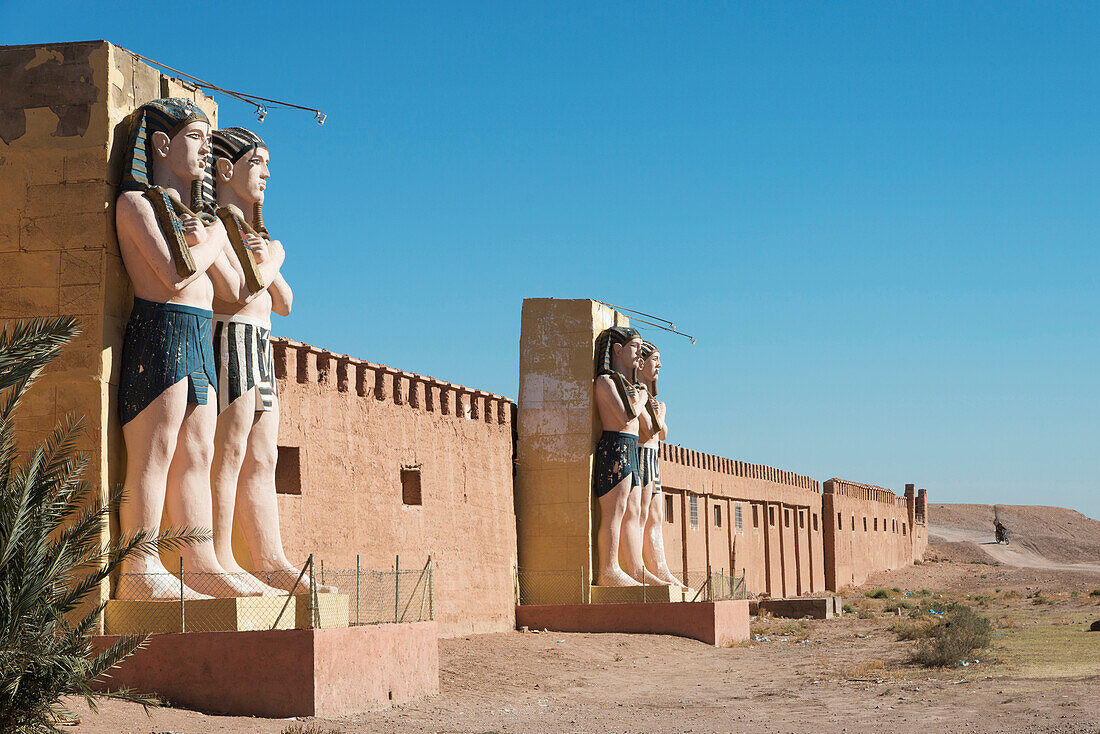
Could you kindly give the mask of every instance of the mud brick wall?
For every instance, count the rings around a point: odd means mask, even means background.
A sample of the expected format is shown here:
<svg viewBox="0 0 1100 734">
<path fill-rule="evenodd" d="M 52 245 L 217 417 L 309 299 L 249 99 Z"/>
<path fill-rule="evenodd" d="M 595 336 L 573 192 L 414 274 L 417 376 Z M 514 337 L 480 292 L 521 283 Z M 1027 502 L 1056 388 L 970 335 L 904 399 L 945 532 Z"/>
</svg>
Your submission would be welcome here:
<svg viewBox="0 0 1100 734">
<path fill-rule="evenodd" d="M 216 104 L 199 93 L 165 77 L 124 50 L 103 41 L 0 47 L 0 326 L 35 317 L 73 315 L 81 322 L 82 333 L 33 387 L 18 416 L 18 441 L 24 449 L 45 437 L 66 413 L 84 416 L 85 431 L 77 447 L 92 459 L 86 477 L 103 491 L 123 480 L 124 455 L 114 402 L 123 327 L 132 303 L 132 295 L 114 232 L 114 206 L 121 154 L 127 131 L 126 118 L 140 103 L 162 96 L 185 96 L 195 100 L 216 121 Z"/>
<path fill-rule="evenodd" d="M 311 553 L 328 568 L 355 568 L 358 553 L 362 569 L 392 569 L 399 553 L 402 568 L 421 567 L 430 554 L 435 568 L 434 609 L 441 636 L 514 630 L 514 577 L 516 557 L 516 526 L 512 495 L 513 403 L 502 396 L 379 365 L 285 339 L 275 339 L 274 347 L 280 402 L 279 510 L 285 550 L 296 564 Z M 402 470 L 419 473 L 420 504 L 407 504 L 402 485 Z M 298 457 L 290 466 L 286 456 Z"/>
<path fill-rule="evenodd" d="M 662 485 L 667 496 L 664 541 L 669 567 L 689 584 L 696 584 L 707 569 L 744 574 L 749 592 L 781 597 L 820 592 L 825 589 L 825 564 L 821 527 L 821 498 L 819 484 L 811 478 L 788 471 L 709 454 L 674 445 L 661 444 Z M 696 522 L 691 521 L 691 505 L 694 499 Z M 737 522 L 738 506 L 741 514 L 740 527 Z"/>
<path fill-rule="evenodd" d="M 822 499 L 825 524 L 826 586 L 835 592 L 845 586 L 862 584 L 871 572 L 896 569 L 922 559 L 927 543 L 927 530 L 922 501 L 918 512 L 918 502 L 913 493 L 913 485 L 907 485 L 905 496 L 899 497 L 889 489 L 835 478 L 824 482 Z"/>
</svg>

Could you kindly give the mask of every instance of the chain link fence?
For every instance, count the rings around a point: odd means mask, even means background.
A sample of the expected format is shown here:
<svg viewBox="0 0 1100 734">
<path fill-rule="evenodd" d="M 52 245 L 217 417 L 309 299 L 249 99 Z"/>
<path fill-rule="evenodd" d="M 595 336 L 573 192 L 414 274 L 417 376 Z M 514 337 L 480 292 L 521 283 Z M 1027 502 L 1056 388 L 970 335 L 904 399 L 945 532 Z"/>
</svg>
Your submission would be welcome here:
<svg viewBox="0 0 1100 734">
<path fill-rule="evenodd" d="M 148 634 L 194 632 L 334 628 L 361 625 L 434 620 L 434 580 L 431 559 L 421 568 L 401 569 L 398 562 L 393 570 L 349 569 L 326 569 L 311 556 L 299 571 L 273 574 L 216 574 L 188 572 L 183 563 L 175 573 L 123 574 L 118 577 L 113 597 L 104 610 L 104 625 L 106 634 Z"/>
<path fill-rule="evenodd" d="M 517 568 L 515 590 L 517 604 L 526 605 L 559 604 L 585 604 L 592 603 L 589 571 L 580 566 L 577 570 L 559 570 L 549 571 Z M 674 573 L 675 578 L 688 587 L 682 594 L 683 600 L 688 602 L 754 598 L 747 588 L 744 575 L 729 575 L 723 571 L 701 570 Z M 669 595 L 662 587 L 642 586 L 636 593 L 636 601 L 651 602 L 668 601 Z M 679 600 L 674 593 L 673 601 Z"/>
</svg>

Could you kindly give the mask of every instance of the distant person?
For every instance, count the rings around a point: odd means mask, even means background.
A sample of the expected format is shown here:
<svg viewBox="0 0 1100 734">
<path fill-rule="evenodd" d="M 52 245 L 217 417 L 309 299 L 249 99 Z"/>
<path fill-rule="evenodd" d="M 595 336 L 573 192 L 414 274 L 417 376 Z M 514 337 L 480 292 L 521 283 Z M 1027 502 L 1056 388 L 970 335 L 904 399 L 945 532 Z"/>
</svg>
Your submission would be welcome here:
<svg viewBox="0 0 1100 734">
<path fill-rule="evenodd" d="M 996 542 L 1000 543 L 1003 542 L 1008 543 L 1008 535 L 1007 530 L 999 519 L 995 521 L 995 534 Z"/>
</svg>

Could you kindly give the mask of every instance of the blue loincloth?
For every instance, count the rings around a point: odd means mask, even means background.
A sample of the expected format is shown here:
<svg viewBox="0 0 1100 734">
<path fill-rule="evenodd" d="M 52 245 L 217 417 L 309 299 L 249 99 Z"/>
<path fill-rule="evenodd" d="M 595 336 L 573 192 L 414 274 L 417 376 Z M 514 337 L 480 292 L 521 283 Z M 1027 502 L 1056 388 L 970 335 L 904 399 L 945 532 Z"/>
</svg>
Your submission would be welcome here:
<svg viewBox="0 0 1100 734">
<path fill-rule="evenodd" d="M 636 435 L 616 432 L 604 431 L 597 444 L 594 471 L 594 491 L 597 497 L 601 497 L 610 491 L 625 478 L 632 477 L 634 486 L 641 486 L 639 463 L 638 439 Z"/>
<path fill-rule="evenodd" d="M 159 303 L 136 298 L 126 329 L 122 351 L 119 391 L 120 421 L 124 426 L 167 389 L 183 379 L 188 378 L 187 403 L 206 405 L 208 386 L 217 389 L 217 382 L 211 325 L 212 311 L 184 305 Z"/>
</svg>

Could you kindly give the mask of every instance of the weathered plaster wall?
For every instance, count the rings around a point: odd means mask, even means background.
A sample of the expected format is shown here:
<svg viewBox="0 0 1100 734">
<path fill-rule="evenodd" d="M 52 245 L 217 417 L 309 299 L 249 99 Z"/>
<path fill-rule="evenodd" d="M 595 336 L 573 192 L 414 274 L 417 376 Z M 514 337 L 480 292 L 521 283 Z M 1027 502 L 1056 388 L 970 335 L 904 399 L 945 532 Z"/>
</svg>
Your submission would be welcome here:
<svg viewBox="0 0 1100 734">
<path fill-rule="evenodd" d="M 140 103 L 162 96 L 185 96 L 197 101 L 216 123 L 217 108 L 213 101 L 152 69 L 124 50 L 103 41 L 0 47 L 0 309 L 0 325 L 36 317 L 74 315 L 81 323 L 82 333 L 49 368 L 29 394 L 18 416 L 18 441 L 24 449 L 48 434 L 60 418 L 69 413 L 84 416 L 85 432 L 77 446 L 92 460 L 86 478 L 103 491 L 123 480 L 123 447 L 115 409 L 119 348 L 133 298 L 114 232 L 114 207 L 121 155 L 128 129 L 126 118 Z"/>
<path fill-rule="evenodd" d="M 919 503 L 913 492 L 913 485 L 907 485 L 905 496 L 899 497 L 889 489 L 833 478 L 823 485 L 822 509 L 825 519 L 826 586 L 829 590 L 836 591 L 846 586 L 862 584 L 871 572 L 895 569 L 922 559 L 927 542 L 927 530 L 923 504 L 923 489 Z"/>
<path fill-rule="evenodd" d="M 300 494 L 279 494 L 279 509 L 284 545 L 292 562 L 301 563 L 310 552 L 329 569 L 355 569 L 357 553 L 363 569 L 392 569 L 399 554 L 402 568 L 421 568 L 430 554 L 434 567 L 434 615 L 444 636 L 514 629 L 515 518 L 512 499 L 512 402 L 500 396 L 337 354 L 289 340 L 275 340 L 275 358 L 280 398 L 280 453 L 298 448 Z M 422 505 L 403 503 L 401 472 L 412 467 L 420 470 Z"/>
<path fill-rule="evenodd" d="M 824 591 L 825 585 L 824 557 L 821 533 L 821 497 L 818 483 L 811 478 L 775 468 L 730 459 L 664 443 L 661 448 L 662 483 L 675 512 L 664 523 L 665 554 L 671 569 L 689 585 L 699 585 L 709 570 L 745 574 L 747 587 L 753 593 L 765 593 L 777 597 Z M 693 496 L 697 506 L 697 521 L 693 527 L 690 509 Z M 737 505 L 741 506 L 741 524 L 737 525 Z M 715 507 L 720 511 L 721 526 L 717 522 Z"/>
</svg>

